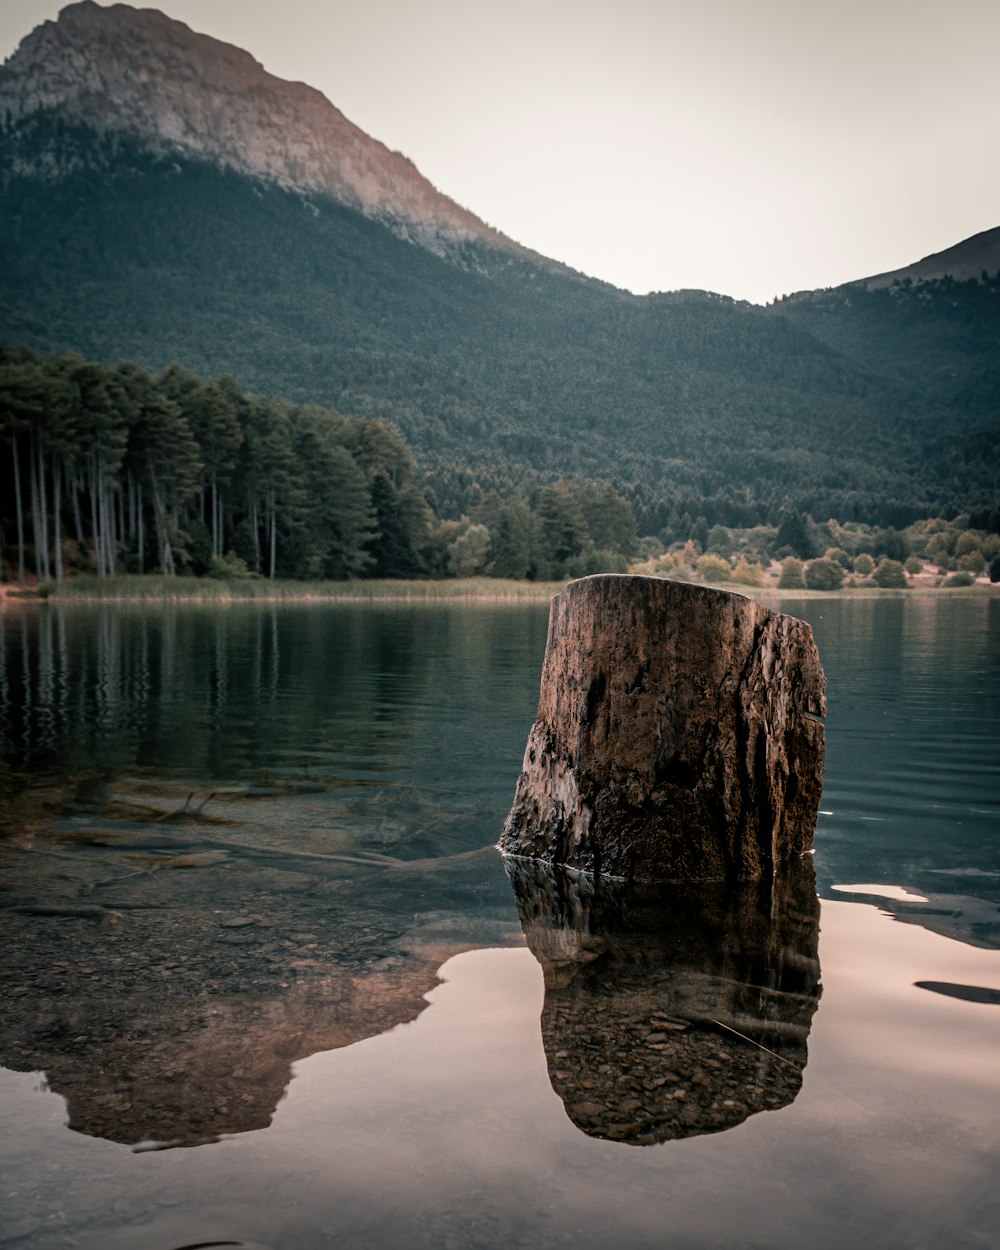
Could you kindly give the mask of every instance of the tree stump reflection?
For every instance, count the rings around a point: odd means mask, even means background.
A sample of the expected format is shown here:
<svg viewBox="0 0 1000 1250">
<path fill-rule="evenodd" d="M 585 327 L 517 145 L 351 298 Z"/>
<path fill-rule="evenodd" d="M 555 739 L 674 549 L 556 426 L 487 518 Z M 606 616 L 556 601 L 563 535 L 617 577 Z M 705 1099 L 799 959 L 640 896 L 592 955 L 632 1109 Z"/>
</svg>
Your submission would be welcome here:
<svg viewBox="0 0 1000 1250">
<path fill-rule="evenodd" d="M 728 1129 L 757 1112 L 789 1106 L 801 1087 L 810 1026 L 821 993 L 818 957 L 819 908 L 811 859 L 803 857 L 774 880 L 640 886 L 593 878 L 534 861 L 509 858 L 505 862 L 529 947 L 542 967 L 546 984 L 541 1029 L 551 1083 L 574 1124 L 590 1136 L 641 1145 Z"/>
</svg>

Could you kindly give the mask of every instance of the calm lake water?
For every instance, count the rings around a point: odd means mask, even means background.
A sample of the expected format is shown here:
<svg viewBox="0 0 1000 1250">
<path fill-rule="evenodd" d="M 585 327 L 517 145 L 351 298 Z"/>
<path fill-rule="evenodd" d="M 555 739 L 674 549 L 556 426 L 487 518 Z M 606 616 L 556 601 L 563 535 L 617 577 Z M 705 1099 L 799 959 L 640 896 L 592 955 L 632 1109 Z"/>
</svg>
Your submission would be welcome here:
<svg viewBox="0 0 1000 1250">
<path fill-rule="evenodd" d="M 17 607 L 0 614 L 0 921 L 4 968 L 0 1050 L 0 1247 L 169 1250 L 201 1244 L 304 1250 L 338 1247 L 722 1247 L 991 1247 L 1000 1235 L 1000 598 L 911 596 L 784 602 L 812 623 L 829 681 L 826 785 L 812 864 L 772 888 L 679 890 L 660 900 L 627 898 L 503 864 L 493 848 L 510 802 L 535 704 L 547 606 Z"/>
</svg>

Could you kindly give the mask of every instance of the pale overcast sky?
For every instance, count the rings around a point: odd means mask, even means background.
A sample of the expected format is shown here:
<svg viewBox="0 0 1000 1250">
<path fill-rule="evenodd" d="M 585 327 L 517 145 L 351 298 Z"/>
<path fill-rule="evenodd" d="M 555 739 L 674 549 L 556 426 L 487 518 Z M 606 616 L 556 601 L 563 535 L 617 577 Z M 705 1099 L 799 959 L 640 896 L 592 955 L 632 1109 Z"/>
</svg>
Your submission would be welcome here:
<svg viewBox="0 0 1000 1250">
<path fill-rule="evenodd" d="M 1000 0 L 662 0 L 507 0 L 487 5 L 473 0 L 280 0 L 163 0 L 162 10 L 194 28 L 247 49 L 273 73 L 315 85 L 363 130 L 409 156 L 438 188 L 523 244 L 634 292 L 701 287 L 760 302 L 792 290 L 826 286 L 901 266 L 1000 223 Z M 57 0 L 0 0 L 0 56 L 7 57 L 24 34 L 63 7 Z"/>
</svg>

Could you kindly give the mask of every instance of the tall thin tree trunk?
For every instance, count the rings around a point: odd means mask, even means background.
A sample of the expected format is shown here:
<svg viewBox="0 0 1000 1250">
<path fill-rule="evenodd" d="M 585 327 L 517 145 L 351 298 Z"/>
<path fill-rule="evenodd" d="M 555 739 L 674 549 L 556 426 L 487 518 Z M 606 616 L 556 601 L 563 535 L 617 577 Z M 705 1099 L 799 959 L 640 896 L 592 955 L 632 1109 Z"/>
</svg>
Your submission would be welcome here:
<svg viewBox="0 0 1000 1250">
<path fill-rule="evenodd" d="M 276 529 L 275 506 L 274 492 L 272 488 L 269 492 L 270 534 L 270 570 L 269 575 L 271 580 L 274 580 L 276 576 Z"/>
<path fill-rule="evenodd" d="M 53 453 L 52 460 L 53 494 L 53 547 L 56 581 L 61 582 L 63 577 L 62 541 L 60 512 L 61 502 L 62 467 Z"/>
<path fill-rule="evenodd" d="M 137 538 L 138 560 L 138 571 L 141 575 L 144 571 L 144 525 L 142 491 L 141 482 L 137 482 L 135 487 L 137 508 Z"/>
<path fill-rule="evenodd" d="M 80 484 L 78 475 L 74 472 L 70 477 L 69 482 L 71 489 L 71 496 L 76 540 L 82 554 L 84 546 L 84 540 L 82 520 L 80 509 L 79 496 Z"/>
<path fill-rule="evenodd" d="M 18 541 L 18 585 L 23 586 L 25 582 L 25 556 L 23 514 L 22 494 L 18 446 L 16 431 L 12 431 L 15 490 L 16 517 Z"/>
<path fill-rule="evenodd" d="M 175 569 L 169 535 L 166 511 L 160 494 L 155 472 L 150 458 L 148 464 L 153 495 L 154 514 L 156 522 L 162 572 L 166 575 L 171 575 L 175 574 Z"/>
<path fill-rule="evenodd" d="M 250 502 L 251 520 L 254 548 L 254 571 L 260 573 L 260 545 L 259 524 L 258 505 L 256 493 L 255 492 Z"/>
<path fill-rule="evenodd" d="M 113 576 L 117 571 L 116 510 L 112 484 L 108 477 L 106 464 L 102 463 L 102 478 L 104 494 L 104 508 L 106 536 L 106 558 L 109 571 Z"/>
<path fill-rule="evenodd" d="M 218 494 L 216 474 L 213 469 L 210 480 L 210 497 L 209 501 L 211 513 L 211 547 L 213 557 L 221 554 L 219 543 L 218 512 Z"/>
<path fill-rule="evenodd" d="M 92 454 L 89 468 L 92 541 L 95 563 L 95 571 L 98 577 L 104 577 L 103 550 L 100 538 L 100 527 L 98 521 L 98 493 L 96 475 L 96 452 Z"/>
<path fill-rule="evenodd" d="M 49 555 L 50 551 L 48 517 L 47 482 L 46 478 L 44 449 L 40 440 L 37 444 L 37 452 L 39 491 L 39 511 L 42 535 L 42 556 L 41 561 L 44 580 L 49 581 L 51 574 Z"/>
<path fill-rule="evenodd" d="M 97 452 L 98 467 L 97 471 L 96 488 L 98 500 L 99 542 L 101 554 L 101 566 L 106 576 L 114 571 L 108 559 L 108 543 L 107 539 L 109 520 L 107 510 L 107 494 L 105 486 L 103 457 Z"/>
<path fill-rule="evenodd" d="M 37 440 L 36 433 L 32 429 L 29 433 L 29 465 L 31 496 L 31 513 L 34 555 L 34 569 L 37 580 L 43 581 L 41 563 L 42 529 L 39 514 L 39 496 L 36 446 Z"/>
<path fill-rule="evenodd" d="M 132 472 L 128 470 L 126 474 L 127 500 L 128 507 L 127 518 L 127 527 L 125 531 L 126 541 L 134 544 L 136 523 L 135 512 L 135 484 Z"/>
</svg>

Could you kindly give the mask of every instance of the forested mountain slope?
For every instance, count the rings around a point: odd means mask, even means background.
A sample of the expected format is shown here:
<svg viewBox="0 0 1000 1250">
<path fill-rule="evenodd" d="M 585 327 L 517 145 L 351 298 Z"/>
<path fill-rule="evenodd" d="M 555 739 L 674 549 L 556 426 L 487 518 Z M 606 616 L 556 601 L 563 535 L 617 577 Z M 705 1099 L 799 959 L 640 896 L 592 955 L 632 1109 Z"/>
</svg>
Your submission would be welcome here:
<svg viewBox="0 0 1000 1250">
<path fill-rule="evenodd" d="M 989 287 L 957 291 L 959 312 L 946 315 L 925 300 L 908 310 L 889 292 L 873 292 L 842 309 L 837 294 L 763 309 L 699 291 L 636 297 L 583 277 L 479 232 L 432 239 L 325 187 L 292 186 L 191 146 L 184 149 L 112 126 L 99 127 L 100 100 L 83 109 L 49 94 L 34 108 L 7 109 L 0 141 L 0 338 L 42 351 L 71 350 L 111 363 L 126 358 L 156 371 L 175 361 L 204 376 L 230 375 L 260 393 L 395 421 L 428 473 L 442 514 L 457 514 L 489 486 L 507 490 L 565 476 L 608 478 L 629 489 L 644 530 L 655 533 L 671 508 L 733 526 L 773 517 L 784 501 L 812 514 L 902 524 L 922 514 L 988 509 L 995 500 L 997 408 L 991 331 L 955 331 L 954 319 L 976 325 Z M 0 96 L 12 89 L 9 65 L 0 72 Z"/>
</svg>

